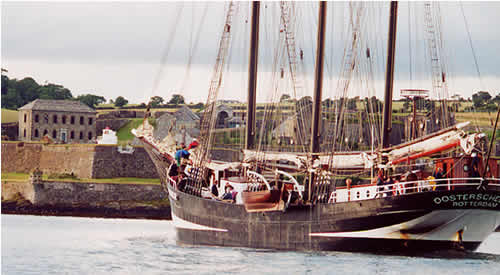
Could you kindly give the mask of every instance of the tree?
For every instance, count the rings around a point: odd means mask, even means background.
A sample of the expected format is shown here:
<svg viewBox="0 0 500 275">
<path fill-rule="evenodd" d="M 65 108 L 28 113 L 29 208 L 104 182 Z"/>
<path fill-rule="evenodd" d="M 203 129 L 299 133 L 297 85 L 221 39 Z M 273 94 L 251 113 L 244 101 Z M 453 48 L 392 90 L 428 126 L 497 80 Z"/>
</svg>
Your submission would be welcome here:
<svg viewBox="0 0 500 275">
<path fill-rule="evenodd" d="M 284 102 L 290 99 L 291 98 L 290 95 L 286 94 L 283 94 L 280 98 L 280 102 Z"/>
<path fill-rule="evenodd" d="M 106 102 L 106 100 L 103 96 L 99 96 L 90 94 L 85 94 L 77 97 L 76 100 L 77 100 L 85 104 L 91 108 L 95 109 L 96 106 L 102 103 Z"/>
<path fill-rule="evenodd" d="M 491 100 L 494 102 L 498 104 L 500 104 L 500 94 L 498 94 Z"/>
<path fill-rule="evenodd" d="M 297 102 L 298 106 L 305 106 L 309 105 L 313 103 L 311 96 L 305 96 L 303 97 Z"/>
<path fill-rule="evenodd" d="M 128 99 L 127 101 L 124 97 L 121 96 L 119 96 L 115 99 L 114 104 L 115 106 L 120 108 L 127 104 L 128 103 Z"/>
<path fill-rule="evenodd" d="M 383 108 L 383 103 L 374 96 L 370 97 L 371 98 L 366 97 L 365 100 L 366 107 L 369 113 L 378 113 L 382 112 Z"/>
<path fill-rule="evenodd" d="M 160 105 L 164 102 L 164 99 L 162 97 L 158 96 L 155 96 L 151 98 L 150 102 L 152 107 L 156 107 Z"/>
<path fill-rule="evenodd" d="M 200 102 L 191 106 L 193 107 L 191 108 L 202 109 L 204 106 L 205 105 L 201 102 Z"/>
<path fill-rule="evenodd" d="M 36 81 L 32 78 L 30 77 L 26 77 L 16 83 L 15 88 L 22 98 L 25 103 L 28 103 L 38 98 L 39 97 L 38 90 L 40 87 Z"/>
<path fill-rule="evenodd" d="M 322 105 L 326 108 L 330 108 L 334 105 L 334 101 L 330 98 L 325 99 L 322 103 Z"/>
<path fill-rule="evenodd" d="M 39 98 L 42 99 L 58 99 L 63 100 L 68 99 L 72 99 L 73 97 L 70 90 L 66 88 L 65 88 L 61 85 L 49 83 L 40 87 L 38 90 L 39 92 Z"/>
<path fill-rule="evenodd" d="M 357 108 L 357 104 L 356 106 L 357 99 L 355 98 L 350 98 L 348 99 L 347 100 L 347 104 L 346 108 L 349 110 L 356 110 Z"/>
<path fill-rule="evenodd" d="M 171 99 L 168 103 L 168 104 L 172 104 L 177 105 L 186 103 L 185 102 L 184 97 L 182 95 L 178 94 L 173 94 Z"/>
<path fill-rule="evenodd" d="M 472 95 L 472 98 L 473 104 L 475 108 L 479 108 L 485 106 L 491 98 L 491 96 L 488 92 L 484 91 L 480 91 Z"/>
</svg>

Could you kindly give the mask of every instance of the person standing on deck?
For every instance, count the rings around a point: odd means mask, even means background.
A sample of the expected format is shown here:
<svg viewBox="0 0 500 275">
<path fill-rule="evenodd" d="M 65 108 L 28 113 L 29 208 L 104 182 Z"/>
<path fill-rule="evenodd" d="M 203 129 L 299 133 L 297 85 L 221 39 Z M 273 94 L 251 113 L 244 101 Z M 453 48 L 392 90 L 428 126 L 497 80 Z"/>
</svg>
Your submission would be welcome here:
<svg viewBox="0 0 500 275">
<path fill-rule="evenodd" d="M 184 159 L 189 159 L 190 153 L 184 148 L 186 148 L 184 144 L 182 144 L 182 148 L 175 153 L 175 158 L 178 166 L 181 166 L 181 160 Z"/>
<path fill-rule="evenodd" d="M 192 142 L 189 145 L 187 149 L 188 150 L 193 149 L 199 146 L 199 143 L 195 137 Z"/>
</svg>

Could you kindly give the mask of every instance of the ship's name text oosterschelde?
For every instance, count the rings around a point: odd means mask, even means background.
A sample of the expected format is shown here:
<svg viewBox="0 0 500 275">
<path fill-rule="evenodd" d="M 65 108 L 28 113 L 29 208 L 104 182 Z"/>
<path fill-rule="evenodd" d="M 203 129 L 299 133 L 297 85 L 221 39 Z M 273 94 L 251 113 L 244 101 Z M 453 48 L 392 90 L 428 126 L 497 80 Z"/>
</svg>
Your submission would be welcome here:
<svg viewBox="0 0 500 275">
<path fill-rule="evenodd" d="M 433 200 L 436 205 L 439 205 L 443 203 L 452 203 L 452 206 L 457 207 L 462 207 L 466 206 L 496 208 L 500 202 L 500 195 L 494 195 L 479 193 L 475 194 L 473 193 L 471 194 L 465 194 L 447 195 L 433 198 Z"/>
</svg>

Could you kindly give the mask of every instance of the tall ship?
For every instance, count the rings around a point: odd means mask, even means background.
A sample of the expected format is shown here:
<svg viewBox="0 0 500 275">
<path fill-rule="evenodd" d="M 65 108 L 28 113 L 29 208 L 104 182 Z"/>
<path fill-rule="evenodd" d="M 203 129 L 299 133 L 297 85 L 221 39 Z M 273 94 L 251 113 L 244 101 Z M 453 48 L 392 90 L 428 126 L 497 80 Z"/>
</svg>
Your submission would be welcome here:
<svg viewBox="0 0 500 275">
<path fill-rule="evenodd" d="M 273 129 L 279 129 L 275 118 L 266 111 L 262 119 L 268 121 L 256 127 L 256 98 L 261 2 L 251 2 L 248 74 L 248 100 L 245 118 L 245 142 L 237 161 L 223 161 L 212 158 L 214 141 L 217 137 L 217 110 L 223 67 L 228 58 L 228 44 L 231 38 L 236 3 L 228 3 L 217 59 L 200 125 L 201 131 L 197 141 L 184 151 L 170 134 L 160 141 L 153 134 L 153 128 L 145 117 L 144 123 L 132 132 L 143 143 L 155 166 L 171 203 L 171 212 L 179 244 L 226 246 L 289 250 L 322 250 L 395 252 L 400 251 L 431 251 L 443 249 L 475 250 L 500 224 L 500 186 L 497 160 L 491 157 L 491 146 L 483 133 L 467 130 L 468 122 L 455 124 L 444 99 L 434 101 L 445 106 L 434 110 L 441 115 L 432 118 L 440 127 L 428 132 L 422 132 L 415 109 L 409 120 L 407 140 L 397 145 L 391 144 L 393 87 L 398 6 L 397 1 L 390 4 L 383 108 L 365 108 L 373 112 L 357 120 L 364 132 L 357 138 L 372 137 L 367 146 L 352 146 L 346 135 L 349 113 L 346 101 L 349 82 L 361 59 L 370 59 L 374 54 L 360 40 L 365 6 L 352 3 L 349 25 L 350 34 L 344 54 L 341 76 L 336 91 L 338 98 L 329 106 L 322 97 L 326 32 L 327 2 L 318 3 L 314 88 L 311 101 L 292 101 L 293 111 L 280 127 L 293 130 L 290 139 L 272 139 Z M 280 35 L 287 63 L 287 71 L 291 76 L 294 90 L 300 89 L 297 63 L 303 58 L 303 52 L 294 45 L 294 3 L 280 2 Z M 430 31 L 427 38 L 433 63 L 433 88 L 443 91 L 448 83 L 436 49 L 440 36 Z M 424 11 L 427 27 L 437 29 L 436 17 L 432 16 L 431 3 L 425 3 Z M 427 95 L 424 90 L 406 89 L 403 95 L 415 100 Z M 372 119 L 378 121 L 377 127 L 370 127 Z M 283 77 L 283 69 L 277 68 L 277 75 Z M 272 107 L 269 112 L 276 111 L 279 107 Z"/>
</svg>

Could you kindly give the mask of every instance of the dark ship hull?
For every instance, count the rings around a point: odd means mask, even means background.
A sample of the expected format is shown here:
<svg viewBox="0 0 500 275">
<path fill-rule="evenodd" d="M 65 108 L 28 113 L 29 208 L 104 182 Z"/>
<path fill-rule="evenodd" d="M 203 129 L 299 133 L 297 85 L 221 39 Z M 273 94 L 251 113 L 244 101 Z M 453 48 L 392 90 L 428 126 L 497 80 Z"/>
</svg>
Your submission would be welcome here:
<svg viewBox="0 0 500 275">
<path fill-rule="evenodd" d="M 391 252 L 408 250 L 432 251 L 438 249 L 456 249 L 475 250 L 488 235 L 495 230 L 500 220 L 500 204 L 496 202 L 477 203 L 485 206 L 469 207 L 455 207 L 452 202 L 435 204 L 440 198 L 480 196 L 492 197 L 500 201 L 500 193 L 490 191 L 443 191 L 344 203 L 291 206 L 285 212 L 281 211 L 247 213 L 244 206 L 205 199 L 170 189 L 170 196 L 172 215 L 177 232 L 177 241 L 182 244 L 199 245 L 238 246 L 267 249 L 304 250 L 329 250 Z"/>
<path fill-rule="evenodd" d="M 166 174 L 170 160 L 146 142 L 146 149 L 151 156 L 161 176 L 161 181 L 168 189 L 173 220 L 177 233 L 178 244 L 246 247 L 264 249 L 301 250 L 321 250 L 389 252 L 400 252 L 431 251 L 447 249 L 474 250 L 500 225 L 500 193 L 498 189 L 479 191 L 474 188 L 445 191 L 431 191 L 364 200 L 332 203 L 318 203 L 314 205 L 291 205 L 283 211 L 248 212 L 243 204 L 235 204 L 200 197 L 198 191 L 190 189 L 181 191 L 169 183 Z"/>
</svg>

